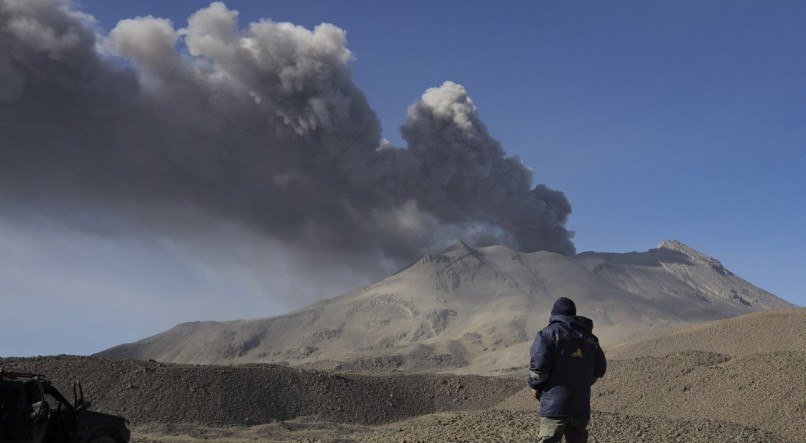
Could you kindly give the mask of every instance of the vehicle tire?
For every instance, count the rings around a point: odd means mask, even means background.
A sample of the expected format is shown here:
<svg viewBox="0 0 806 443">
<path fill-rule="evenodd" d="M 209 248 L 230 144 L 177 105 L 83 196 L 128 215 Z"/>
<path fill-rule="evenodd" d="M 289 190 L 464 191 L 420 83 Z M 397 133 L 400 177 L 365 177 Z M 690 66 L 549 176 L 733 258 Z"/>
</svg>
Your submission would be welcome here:
<svg viewBox="0 0 806 443">
<path fill-rule="evenodd" d="M 118 441 L 114 438 L 110 436 L 106 435 L 103 435 L 92 438 L 89 443 L 118 443 Z"/>
</svg>

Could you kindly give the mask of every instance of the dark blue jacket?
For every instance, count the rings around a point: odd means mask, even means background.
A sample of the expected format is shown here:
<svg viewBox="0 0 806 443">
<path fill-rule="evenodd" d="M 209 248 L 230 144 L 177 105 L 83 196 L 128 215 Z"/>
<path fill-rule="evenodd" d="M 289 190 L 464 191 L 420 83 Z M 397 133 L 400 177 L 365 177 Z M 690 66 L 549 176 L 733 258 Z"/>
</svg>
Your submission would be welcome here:
<svg viewBox="0 0 806 443">
<path fill-rule="evenodd" d="M 568 315 L 552 315 L 548 326 L 539 332 L 530 350 L 531 357 L 529 385 L 540 393 L 540 415 L 546 417 L 571 417 L 586 418 L 590 417 L 590 388 L 597 378 L 604 376 L 606 369 L 606 359 L 596 337 L 592 332 L 593 324 L 591 320 L 584 317 Z"/>
</svg>

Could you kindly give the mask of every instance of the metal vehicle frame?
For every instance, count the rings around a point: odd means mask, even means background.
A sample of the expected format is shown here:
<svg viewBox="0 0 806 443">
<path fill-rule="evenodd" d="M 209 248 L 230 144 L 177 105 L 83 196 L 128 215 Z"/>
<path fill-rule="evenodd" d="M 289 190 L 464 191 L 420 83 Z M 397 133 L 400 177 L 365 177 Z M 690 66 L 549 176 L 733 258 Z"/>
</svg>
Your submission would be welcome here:
<svg viewBox="0 0 806 443">
<path fill-rule="evenodd" d="M 90 411 L 90 402 L 86 401 L 81 383 L 76 381 L 73 386 L 73 402 L 68 401 L 43 374 L 16 372 L 8 372 L 0 369 L 0 441 L 9 441 L 31 443 L 67 442 L 84 443 L 127 443 L 131 437 L 126 422 L 122 417 Z"/>
</svg>

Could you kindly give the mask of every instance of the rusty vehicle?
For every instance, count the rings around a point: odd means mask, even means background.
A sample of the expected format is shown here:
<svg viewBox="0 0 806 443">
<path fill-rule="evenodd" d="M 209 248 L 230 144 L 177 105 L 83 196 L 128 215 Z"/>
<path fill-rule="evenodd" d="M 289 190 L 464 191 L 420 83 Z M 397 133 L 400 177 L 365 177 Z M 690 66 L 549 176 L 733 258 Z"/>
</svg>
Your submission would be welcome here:
<svg viewBox="0 0 806 443">
<path fill-rule="evenodd" d="M 130 432 L 127 426 L 128 422 L 121 417 L 89 410 L 91 403 L 85 400 L 82 385 L 78 382 L 73 385 L 73 402 L 68 401 L 45 376 L 39 374 L 16 372 L 7 372 L 0 369 L 0 442 L 48 443 L 64 442 L 89 443 L 125 443 L 130 441 Z"/>
</svg>

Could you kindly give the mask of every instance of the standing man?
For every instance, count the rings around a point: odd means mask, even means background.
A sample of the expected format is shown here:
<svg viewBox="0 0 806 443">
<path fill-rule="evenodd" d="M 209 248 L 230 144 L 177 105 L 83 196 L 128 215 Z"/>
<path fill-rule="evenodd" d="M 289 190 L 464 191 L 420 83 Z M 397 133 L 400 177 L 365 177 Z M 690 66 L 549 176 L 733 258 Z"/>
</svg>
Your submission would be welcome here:
<svg viewBox="0 0 806 443">
<path fill-rule="evenodd" d="M 531 361 L 528 381 L 533 397 L 540 400 L 540 424 L 538 442 L 560 442 L 564 435 L 568 443 L 585 443 L 588 439 L 587 427 L 590 416 L 590 403 L 591 385 L 604 375 L 606 370 L 606 360 L 597 338 L 592 333 L 593 323 L 590 319 L 576 315 L 576 308 L 574 302 L 568 298 L 560 297 L 554 304 L 548 326 L 541 330 L 536 337 L 530 351 Z"/>
</svg>

